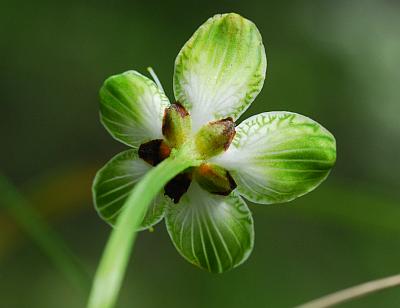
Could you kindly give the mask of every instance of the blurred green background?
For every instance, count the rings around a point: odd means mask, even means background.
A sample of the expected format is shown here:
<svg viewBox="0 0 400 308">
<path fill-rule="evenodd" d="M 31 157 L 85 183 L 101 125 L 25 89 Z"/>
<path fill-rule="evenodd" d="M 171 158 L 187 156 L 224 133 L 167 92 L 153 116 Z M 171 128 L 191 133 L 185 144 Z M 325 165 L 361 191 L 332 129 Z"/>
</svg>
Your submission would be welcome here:
<svg viewBox="0 0 400 308">
<path fill-rule="evenodd" d="M 216 13 L 236 12 L 254 21 L 262 34 L 267 49 L 268 69 L 264 89 L 243 117 L 263 111 L 286 110 L 304 114 L 320 122 L 336 136 L 338 147 L 338 162 L 330 177 L 315 191 L 287 205 L 275 206 L 249 206 L 254 214 L 256 233 L 255 249 L 247 262 L 233 271 L 220 275 L 207 274 L 189 264 L 179 256 L 169 239 L 162 223 L 154 231 L 140 234 L 120 297 L 120 307 L 211 307 L 289 307 L 351 285 L 400 272 L 400 123 L 400 1 L 355 1 L 210 1 L 97 1 L 1 0 L 0 13 L 0 115 L 0 171 L 10 179 L 53 228 L 61 235 L 83 261 L 88 272 L 93 275 L 110 230 L 93 209 L 90 192 L 91 182 L 97 169 L 125 147 L 112 139 L 98 121 L 98 90 L 103 80 L 110 75 L 131 69 L 144 73 L 147 66 L 154 67 L 171 101 L 173 64 L 179 49 L 201 23 Z M 53 266 L 44 253 L 21 230 L 5 209 L 0 207 L 0 307 L 83 307 L 86 299 Z M 347 307 L 400 307 L 400 289 L 391 289 L 342 306 Z"/>
</svg>

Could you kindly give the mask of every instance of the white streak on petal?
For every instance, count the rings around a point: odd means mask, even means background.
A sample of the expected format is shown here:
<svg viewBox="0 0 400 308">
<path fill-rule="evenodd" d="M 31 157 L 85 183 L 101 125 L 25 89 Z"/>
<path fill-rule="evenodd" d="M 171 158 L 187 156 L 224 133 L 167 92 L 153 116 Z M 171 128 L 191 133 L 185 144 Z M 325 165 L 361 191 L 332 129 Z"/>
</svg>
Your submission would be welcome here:
<svg viewBox="0 0 400 308">
<path fill-rule="evenodd" d="M 246 110 L 262 88 L 266 70 L 266 56 L 260 33 L 252 22 L 236 14 L 225 14 L 214 16 L 201 26 L 184 46 L 175 60 L 174 91 L 176 99 L 180 102 L 191 112 L 193 123 L 193 129 L 196 130 L 209 121 L 229 117 L 236 119 Z"/>
</svg>

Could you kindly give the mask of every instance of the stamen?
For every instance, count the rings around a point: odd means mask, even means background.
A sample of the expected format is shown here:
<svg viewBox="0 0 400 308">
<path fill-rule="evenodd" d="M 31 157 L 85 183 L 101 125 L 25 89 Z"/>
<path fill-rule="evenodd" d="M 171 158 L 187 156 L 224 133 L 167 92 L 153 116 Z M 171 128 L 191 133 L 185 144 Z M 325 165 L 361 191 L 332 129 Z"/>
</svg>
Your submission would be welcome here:
<svg viewBox="0 0 400 308">
<path fill-rule="evenodd" d="M 162 125 L 162 132 L 167 142 L 171 147 L 178 148 L 186 142 L 189 137 L 191 130 L 191 119 L 189 114 L 185 108 L 178 102 L 172 104 L 167 108 L 165 110 Z"/>
<path fill-rule="evenodd" d="M 228 117 L 228 118 L 210 122 L 203 126 L 197 133 L 195 137 L 195 142 L 198 153 L 205 159 L 215 156 L 228 149 L 235 135 L 235 124 L 232 118 Z"/>
<path fill-rule="evenodd" d="M 156 74 L 152 68 L 153 67 L 148 67 L 147 69 L 150 74 L 158 87 L 165 95 L 165 92 Z"/>
<path fill-rule="evenodd" d="M 197 181 L 202 188 L 211 193 L 225 196 L 230 194 L 237 186 L 236 183 L 229 172 L 223 168 L 213 164 L 209 163 L 204 163 L 199 167 L 195 169 L 194 176 L 195 180 Z"/>
<path fill-rule="evenodd" d="M 183 173 L 179 174 L 175 177 L 169 182 L 165 185 L 164 189 L 165 195 L 166 195 L 172 199 L 175 204 L 177 204 L 182 196 L 186 193 L 191 183 L 192 177 L 192 176 L 191 172 L 185 172 L 187 173 Z"/>
<path fill-rule="evenodd" d="M 139 157 L 141 158 L 148 163 L 154 166 L 161 162 L 162 161 L 169 156 L 171 151 L 170 149 L 165 143 L 162 139 L 156 139 L 140 145 L 138 152 Z"/>
</svg>

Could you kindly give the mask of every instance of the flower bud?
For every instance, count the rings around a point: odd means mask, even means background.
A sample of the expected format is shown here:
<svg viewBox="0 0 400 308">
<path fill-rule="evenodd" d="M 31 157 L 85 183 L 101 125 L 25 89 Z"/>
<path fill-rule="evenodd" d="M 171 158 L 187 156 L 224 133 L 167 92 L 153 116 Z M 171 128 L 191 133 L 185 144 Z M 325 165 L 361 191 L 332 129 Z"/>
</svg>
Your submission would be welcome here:
<svg viewBox="0 0 400 308">
<path fill-rule="evenodd" d="M 162 127 L 162 132 L 168 143 L 171 148 L 179 148 L 186 140 L 191 131 L 191 119 L 189 114 L 184 107 L 178 101 L 165 109 Z"/>
<path fill-rule="evenodd" d="M 229 145 L 230 145 L 235 134 L 235 125 L 231 117 L 221 120 L 210 122 L 202 127 L 198 132 L 195 137 L 195 144 L 198 152 L 203 159 L 206 159 L 216 155 L 228 149 Z"/>
<path fill-rule="evenodd" d="M 204 163 L 195 169 L 194 175 L 196 180 L 202 188 L 211 193 L 222 195 L 229 195 L 237 186 L 235 182 L 231 176 L 228 171 L 223 168 L 213 164 L 208 163 Z"/>
</svg>

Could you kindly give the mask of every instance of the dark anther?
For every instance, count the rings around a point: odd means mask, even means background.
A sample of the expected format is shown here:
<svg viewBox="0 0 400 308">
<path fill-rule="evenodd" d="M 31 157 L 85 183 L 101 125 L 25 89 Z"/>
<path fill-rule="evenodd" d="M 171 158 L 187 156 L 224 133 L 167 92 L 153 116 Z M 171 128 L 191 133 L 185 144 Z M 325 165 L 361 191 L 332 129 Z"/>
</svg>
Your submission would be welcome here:
<svg viewBox="0 0 400 308">
<path fill-rule="evenodd" d="M 200 128 L 195 137 L 195 143 L 198 153 L 205 159 L 215 156 L 228 149 L 235 135 L 235 124 L 231 117 L 219 120 L 210 122 Z"/>
<path fill-rule="evenodd" d="M 168 118 L 172 116 L 172 114 L 170 113 L 176 112 L 180 117 L 184 118 L 189 115 L 189 114 L 183 105 L 178 102 L 172 104 L 167 108 L 165 109 L 163 118 L 162 129 L 162 133 L 165 135 L 169 133 L 171 122 L 170 124 L 171 119 Z"/>
<path fill-rule="evenodd" d="M 224 128 L 223 133 L 223 135 L 227 137 L 226 141 L 224 145 L 224 149 L 227 150 L 229 147 L 236 133 L 235 128 L 235 124 L 233 120 L 233 118 L 229 117 L 225 118 L 215 122 L 218 123 L 223 124 Z"/>
<path fill-rule="evenodd" d="M 162 131 L 163 135 L 170 146 L 173 147 L 179 148 L 186 140 L 191 131 L 191 120 L 189 114 L 185 108 L 178 101 L 165 109 L 164 114 L 162 125 Z"/>
<path fill-rule="evenodd" d="M 229 172 L 225 169 L 216 165 L 208 163 L 204 163 L 195 170 L 194 174 L 196 180 L 202 188 L 211 193 L 221 195 L 227 196 L 237 187 L 236 183 Z"/>
<path fill-rule="evenodd" d="M 235 181 L 232 177 L 230 173 L 228 171 L 227 173 L 227 177 L 230 184 L 230 186 L 231 190 L 226 192 L 224 192 L 226 193 L 221 195 L 229 195 L 231 191 L 234 191 L 232 190 L 236 189 L 237 185 Z"/>
<path fill-rule="evenodd" d="M 141 158 L 150 164 L 154 166 L 161 162 L 162 161 L 170 155 L 170 149 L 165 143 L 162 139 L 156 139 L 140 145 L 138 152 L 139 157 Z"/>
<path fill-rule="evenodd" d="M 165 185 L 164 190 L 165 194 L 173 200 L 175 204 L 178 203 L 183 194 L 186 193 L 190 185 L 191 181 L 191 173 L 181 173 L 176 176 L 170 181 Z"/>
<path fill-rule="evenodd" d="M 187 110 L 185 108 L 180 102 L 176 101 L 175 103 L 170 106 L 172 107 L 179 112 L 182 117 L 188 116 L 189 114 Z"/>
</svg>

